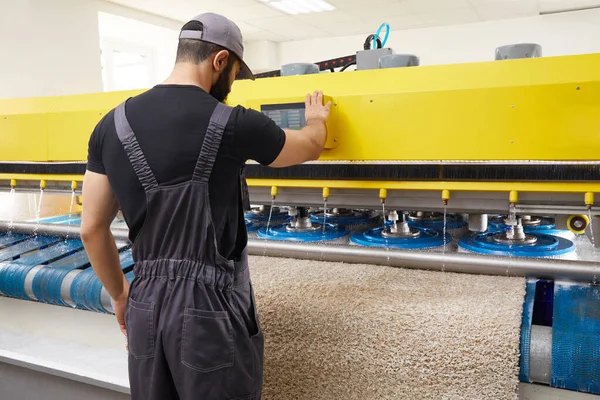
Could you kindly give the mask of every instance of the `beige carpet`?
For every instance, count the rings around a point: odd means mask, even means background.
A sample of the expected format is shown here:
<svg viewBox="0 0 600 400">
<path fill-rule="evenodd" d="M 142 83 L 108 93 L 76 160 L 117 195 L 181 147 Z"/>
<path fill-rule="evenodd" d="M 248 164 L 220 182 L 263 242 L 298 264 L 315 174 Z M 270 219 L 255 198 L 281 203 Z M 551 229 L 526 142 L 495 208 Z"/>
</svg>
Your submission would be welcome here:
<svg viewBox="0 0 600 400">
<path fill-rule="evenodd" d="M 265 333 L 265 361 L 264 400 L 307 400 L 330 399 L 350 400 L 393 399 L 429 399 L 444 400 L 465 399 L 500 400 L 517 398 L 520 324 L 525 287 L 525 279 L 420 271 L 385 267 L 271 258 L 254 256 L 250 262 L 262 327 Z"/>
</svg>

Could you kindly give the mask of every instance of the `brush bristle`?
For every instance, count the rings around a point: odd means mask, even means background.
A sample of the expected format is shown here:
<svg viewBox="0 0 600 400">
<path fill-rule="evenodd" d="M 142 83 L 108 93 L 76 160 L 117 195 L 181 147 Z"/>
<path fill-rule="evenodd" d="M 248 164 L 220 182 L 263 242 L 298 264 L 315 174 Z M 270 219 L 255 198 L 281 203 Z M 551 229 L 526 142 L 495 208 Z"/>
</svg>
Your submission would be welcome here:
<svg viewBox="0 0 600 400">
<path fill-rule="evenodd" d="M 371 180 L 448 180 L 459 181 L 463 180 L 476 181 L 589 181 L 600 180 L 600 165 L 572 165 L 566 164 L 554 165 L 542 164 L 520 165 L 454 165 L 373 163 L 369 164 L 344 164 L 324 163 L 322 164 L 305 164 L 284 168 L 269 168 L 256 164 L 247 164 L 246 169 L 246 177 L 260 179 L 328 179 Z"/>
</svg>

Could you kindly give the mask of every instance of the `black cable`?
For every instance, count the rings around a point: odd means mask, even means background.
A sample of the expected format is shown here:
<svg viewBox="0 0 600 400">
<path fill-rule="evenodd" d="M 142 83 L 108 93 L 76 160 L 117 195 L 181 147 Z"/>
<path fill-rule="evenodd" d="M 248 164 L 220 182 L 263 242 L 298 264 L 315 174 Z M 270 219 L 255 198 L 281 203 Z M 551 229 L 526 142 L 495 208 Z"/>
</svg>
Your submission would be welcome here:
<svg viewBox="0 0 600 400">
<path fill-rule="evenodd" d="M 339 72 L 343 72 L 344 71 L 349 67 L 353 65 L 356 65 L 356 61 L 353 61 L 347 64 L 339 70 L 341 71 Z"/>
<path fill-rule="evenodd" d="M 372 34 L 366 38 L 363 48 L 364 46 L 364 50 L 370 50 L 371 48 L 371 44 L 375 36 Z M 378 36 L 376 41 L 377 45 L 376 49 L 377 48 L 382 48 L 382 43 Z"/>
</svg>

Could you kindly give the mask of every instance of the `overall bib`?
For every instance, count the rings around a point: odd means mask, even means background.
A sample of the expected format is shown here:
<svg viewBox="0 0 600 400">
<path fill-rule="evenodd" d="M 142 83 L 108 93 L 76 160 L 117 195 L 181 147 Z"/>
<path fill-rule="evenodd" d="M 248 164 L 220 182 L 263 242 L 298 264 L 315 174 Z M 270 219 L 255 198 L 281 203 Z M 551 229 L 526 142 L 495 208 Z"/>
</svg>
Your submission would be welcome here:
<svg viewBox="0 0 600 400">
<path fill-rule="evenodd" d="M 248 256 L 245 248 L 239 261 L 229 260 L 219 254 L 209 199 L 209 179 L 232 108 L 219 103 L 212 115 L 191 180 L 180 184 L 165 186 L 158 185 L 125 115 L 125 102 L 115 109 L 115 124 L 118 136 L 145 191 L 147 206 L 146 219 L 132 247 L 135 278 L 131 284 L 125 317 L 129 354 L 128 364 L 132 400 L 169 400 L 173 399 L 216 400 L 260 400 L 262 388 L 264 339 L 258 319 L 248 265 Z"/>
</svg>

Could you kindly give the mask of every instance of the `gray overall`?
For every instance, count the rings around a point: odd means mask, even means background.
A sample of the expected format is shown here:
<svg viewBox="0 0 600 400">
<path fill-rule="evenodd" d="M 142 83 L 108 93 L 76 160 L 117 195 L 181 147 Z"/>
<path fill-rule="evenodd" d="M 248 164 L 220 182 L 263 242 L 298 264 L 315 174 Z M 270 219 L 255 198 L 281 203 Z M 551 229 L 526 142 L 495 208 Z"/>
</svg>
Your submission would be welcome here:
<svg viewBox="0 0 600 400">
<path fill-rule="evenodd" d="M 219 254 L 209 200 L 209 180 L 225 127 L 233 109 L 219 103 L 212 116 L 191 181 L 163 187 L 157 183 L 125 115 L 125 102 L 115 109 L 115 124 L 118 136 L 145 191 L 147 206 L 146 218 L 133 246 L 134 269 L 135 277 L 131 285 L 125 317 L 129 352 L 129 374 L 132 400 L 162 400 L 179 399 L 210 400 L 260 400 L 262 390 L 264 341 L 257 315 L 248 265 L 248 258 L 246 248 L 239 261 L 231 261 Z"/>
</svg>

